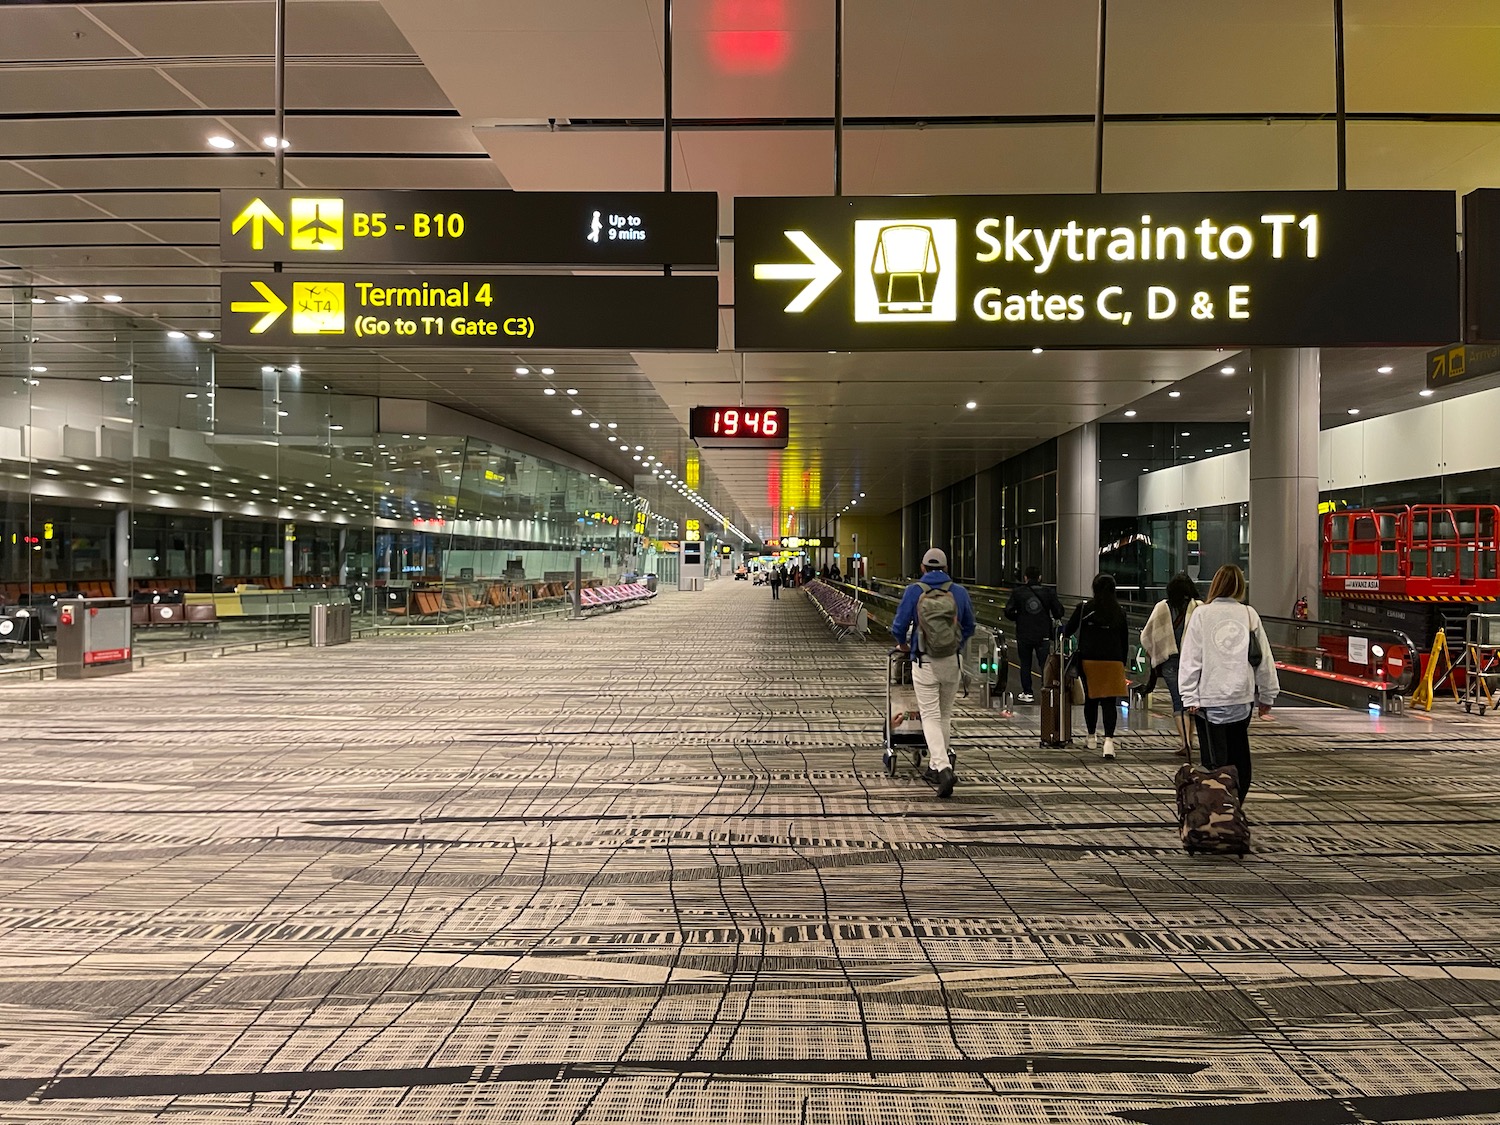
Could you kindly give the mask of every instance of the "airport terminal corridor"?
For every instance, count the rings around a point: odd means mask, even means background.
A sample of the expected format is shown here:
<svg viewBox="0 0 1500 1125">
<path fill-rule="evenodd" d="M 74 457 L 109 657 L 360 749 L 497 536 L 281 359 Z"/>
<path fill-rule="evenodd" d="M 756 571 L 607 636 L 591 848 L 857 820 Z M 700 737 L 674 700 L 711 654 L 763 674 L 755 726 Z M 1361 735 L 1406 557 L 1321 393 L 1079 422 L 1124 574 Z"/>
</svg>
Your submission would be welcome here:
<svg viewBox="0 0 1500 1125">
<path fill-rule="evenodd" d="M 0 880 L 0 1118 L 7 1122 L 597 1123 L 1324 1122 L 1497 1119 L 1500 1114 L 1500 855 L 1494 842 L 1500 787 L 1492 724 L 1295 710 L 1255 724 L 1254 853 L 1244 860 L 1182 854 L 1169 783 L 1178 763 L 1167 731 L 1122 731 L 1119 760 L 1037 746 L 1034 708 L 1010 720 L 966 706 L 957 725 L 958 788 L 950 801 L 880 765 L 885 638 L 838 643 L 804 596 L 724 580 L 609 616 L 200 661 L 97 682 L 6 686 Z"/>
</svg>

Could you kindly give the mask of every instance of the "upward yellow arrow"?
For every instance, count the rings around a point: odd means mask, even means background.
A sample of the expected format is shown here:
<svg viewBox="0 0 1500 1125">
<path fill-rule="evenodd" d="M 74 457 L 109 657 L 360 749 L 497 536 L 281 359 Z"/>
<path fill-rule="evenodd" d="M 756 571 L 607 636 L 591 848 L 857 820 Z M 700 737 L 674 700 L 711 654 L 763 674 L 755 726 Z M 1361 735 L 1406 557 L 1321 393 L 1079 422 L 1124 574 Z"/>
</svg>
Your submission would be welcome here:
<svg viewBox="0 0 1500 1125">
<path fill-rule="evenodd" d="M 282 221 L 263 200 L 257 197 L 250 202 L 232 222 L 231 234 L 237 234 L 247 223 L 251 224 L 251 247 L 255 250 L 264 249 L 264 226 L 269 225 L 279 234 L 284 234 L 284 226 Z"/>
<path fill-rule="evenodd" d="M 287 305 L 277 294 L 261 281 L 255 280 L 250 283 L 265 299 L 264 301 L 236 301 L 231 303 L 231 311 L 239 313 L 260 313 L 264 315 L 250 329 L 251 334 L 261 334 L 286 310 Z"/>
</svg>

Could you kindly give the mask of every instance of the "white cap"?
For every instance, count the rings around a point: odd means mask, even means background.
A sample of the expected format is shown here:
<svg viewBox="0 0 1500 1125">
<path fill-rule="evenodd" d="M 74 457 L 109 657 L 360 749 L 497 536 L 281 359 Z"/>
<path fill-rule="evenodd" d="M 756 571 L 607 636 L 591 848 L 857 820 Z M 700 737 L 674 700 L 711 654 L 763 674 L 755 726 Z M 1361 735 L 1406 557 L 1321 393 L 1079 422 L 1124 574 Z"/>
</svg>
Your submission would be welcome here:
<svg viewBox="0 0 1500 1125">
<path fill-rule="evenodd" d="M 933 546 L 927 551 L 922 560 L 922 566 L 942 570 L 946 570 L 947 560 L 945 552 Z"/>
</svg>

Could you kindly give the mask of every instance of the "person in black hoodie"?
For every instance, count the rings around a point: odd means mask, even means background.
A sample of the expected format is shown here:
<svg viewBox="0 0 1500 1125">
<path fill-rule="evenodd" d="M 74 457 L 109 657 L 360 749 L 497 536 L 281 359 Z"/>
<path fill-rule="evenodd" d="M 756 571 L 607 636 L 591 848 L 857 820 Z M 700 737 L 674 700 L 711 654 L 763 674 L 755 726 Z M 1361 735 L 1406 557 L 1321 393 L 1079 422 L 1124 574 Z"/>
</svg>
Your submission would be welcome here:
<svg viewBox="0 0 1500 1125">
<path fill-rule="evenodd" d="M 1004 610 L 1004 616 L 1014 622 L 1021 689 L 1017 702 L 1034 703 L 1035 697 L 1032 692 L 1032 662 L 1034 658 L 1039 672 L 1043 669 L 1050 652 L 1055 625 L 1065 614 L 1056 592 L 1040 583 L 1041 570 L 1033 564 L 1026 569 L 1024 584 L 1014 587 Z"/>
<path fill-rule="evenodd" d="M 1085 690 L 1084 708 L 1088 749 L 1094 749 L 1098 720 L 1102 708 L 1104 732 L 1102 755 L 1105 760 L 1115 759 L 1114 736 L 1120 700 L 1127 695 L 1129 688 L 1126 670 L 1129 648 L 1127 619 L 1116 597 L 1116 584 L 1112 575 L 1100 573 L 1092 582 L 1093 597 L 1076 608 L 1065 629 L 1065 636 L 1078 635 L 1076 659 Z"/>
</svg>

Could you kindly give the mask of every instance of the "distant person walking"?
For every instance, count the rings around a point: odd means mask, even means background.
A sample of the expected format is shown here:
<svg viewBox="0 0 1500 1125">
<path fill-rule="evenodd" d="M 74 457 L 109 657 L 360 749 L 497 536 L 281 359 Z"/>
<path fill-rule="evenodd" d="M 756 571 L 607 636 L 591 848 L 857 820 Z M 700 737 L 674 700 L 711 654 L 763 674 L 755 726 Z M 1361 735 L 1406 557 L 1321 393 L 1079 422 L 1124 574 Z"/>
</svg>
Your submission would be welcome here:
<svg viewBox="0 0 1500 1125">
<path fill-rule="evenodd" d="M 1014 588 L 1003 611 L 1006 618 L 1014 622 L 1020 673 L 1020 692 L 1017 702 L 1030 703 L 1036 701 L 1032 689 L 1032 661 L 1035 660 L 1038 672 L 1042 670 L 1050 653 L 1056 623 L 1062 619 L 1065 612 L 1054 590 L 1040 584 L 1041 569 L 1034 565 L 1026 569 L 1024 583 Z"/>
<path fill-rule="evenodd" d="M 1176 753 L 1183 757 L 1191 754 L 1193 724 L 1184 707 L 1180 687 L 1180 651 L 1185 630 L 1195 611 L 1201 606 L 1196 585 L 1186 573 L 1178 573 L 1168 583 L 1165 599 L 1155 605 L 1140 635 L 1141 644 L 1150 664 L 1153 678 L 1158 677 L 1166 681 L 1171 699 L 1175 728 L 1181 739 L 1181 744 Z"/>
<path fill-rule="evenodd" d="M 1112 575 L 1101 573 L 1092 582 L 1093 598 L 1076 607 L 1065 629 L 1065 636 L 1079 636 L 1075 661 L 1085 689 L 1084 715 L 1087 732 L 1086 747 L 1091 750 L 1096 746 L 1096 730 L 1102 709 L 1103 731 L 1102 758 L 1112 760 L 1117 756 L 1114 742 L 1119 700 L 1127 696 L 1129 688 L 1125 667 L 1128 654 L 1128 630 L 1126 617 L 1117 599 L 1115 581 Z"/>
<path fill-rule="evenodd" d="M 1183 634 L 1179 673 L 1182 702 L 1197 724 L 1202 766 L 1211 769 L 1233 764 L 1239 776 L 1239 798 L 1243 804 L 1251 784 L 1252 766 L 1248 734 L 1251 716 L 1257 704 L 1263 717 L 1270 713 L 1279 692 L 1279 682 L 1269 639 L 1256 610 L 1243 603 L 1247 592 L 1246 578 L 1239 567 L 1228 563 L 1217 570 L 1205 601 L 1193 614 Z"/>
<path fill-rule="evenodd" d="M 780 567 L 771 568 L 768 576 L 768 580 L 771 590 L 773 600 L 779 600 L 780 591 L 784 580 L 784 574 Z"/>
<path fill-rule="evenodd" d="M 960 677 L 959 652 L 977 626 L 968 592 L 946 573 L 947 558 L 943 551 L 934 547 L 927 551 L 922 560 L 923 573 L 919 581 L 906 587 L 890 630 L 899 648 L 910 653 L 912 681 L 929 756 L 929 768 L 924 778 L 935 785 L 938 797 L 947 799 L 952 793 L 956 780 L 949 753 L 953 704 Z"/>
</svg>

